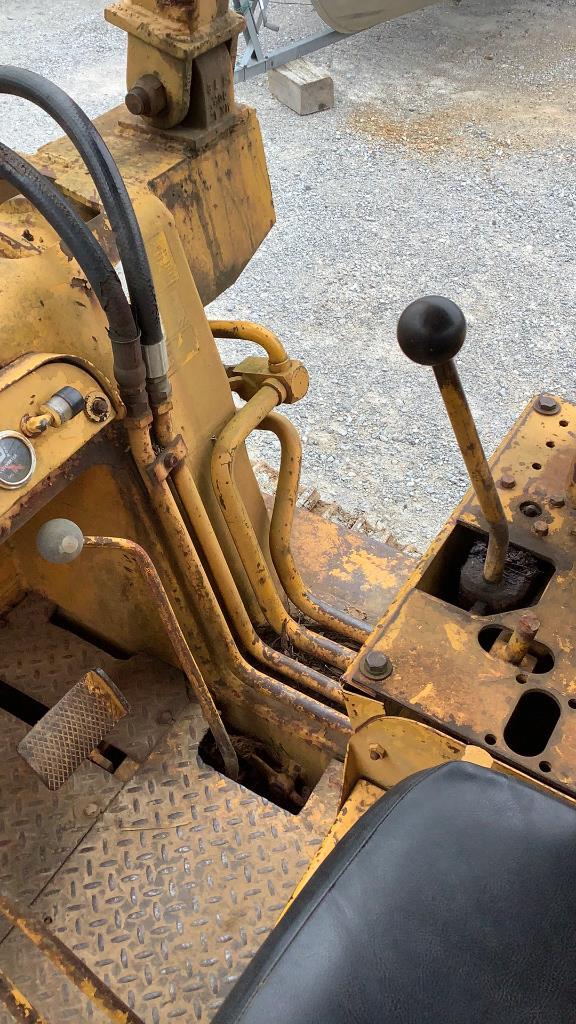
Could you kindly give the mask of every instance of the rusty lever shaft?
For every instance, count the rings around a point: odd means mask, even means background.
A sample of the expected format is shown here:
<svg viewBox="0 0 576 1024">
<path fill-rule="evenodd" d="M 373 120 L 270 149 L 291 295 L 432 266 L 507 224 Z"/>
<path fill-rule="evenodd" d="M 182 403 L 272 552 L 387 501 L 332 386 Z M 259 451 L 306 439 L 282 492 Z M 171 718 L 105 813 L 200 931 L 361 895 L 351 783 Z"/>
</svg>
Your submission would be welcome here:
<svg viewBox="0 0 576 1024">
<path fill-rule="evenodd" d="M 405 354 L 415 362 L 433 367 L 435 376 L 472 485 L 488 526 L 489 538 L 483 573 L 485 581 L 497 584 L 502 578 L 508 550 L 509 538 L 508 525 L 496 487 L 453 358 L 461 348 L 466 334 L 466 323 L 463 313 L 456 304 L 441 296 L 429 296 L 415 301 L 406 308 L 399 319 L 397 331 L 399 344 Z"/>
</svg>

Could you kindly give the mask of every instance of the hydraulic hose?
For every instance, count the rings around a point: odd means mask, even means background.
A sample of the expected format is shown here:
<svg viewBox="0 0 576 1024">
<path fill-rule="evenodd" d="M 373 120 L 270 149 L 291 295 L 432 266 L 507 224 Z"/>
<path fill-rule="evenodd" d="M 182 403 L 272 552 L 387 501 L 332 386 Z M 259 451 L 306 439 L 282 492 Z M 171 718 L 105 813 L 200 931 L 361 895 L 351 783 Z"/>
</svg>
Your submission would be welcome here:
<svg viewBox="0 0 576 1024">
<path fill-rule="evenodd" d="M 108 331 L 112 346 L 114 359 L 114 374 L 129 415 L 136 418 L 146 416 L 149 412 L 145 383 L 146 378 L 137 325 L 117 274 L 103 250 L 79 215 L 52 183 L 27 161 L 0 142 L 0 178 L 5 179 L 27 198 L 55 230 L 85 274 L 108 320 Z"/>
<path fill-rule="evenodd" d="M 149 263 L 141 231 L 126 187 L 116 164 L 101 135 L 80 106 L 59 87 L 37 73 L 17 67 L 0 65 L 0 93 L 13 95 L 28 100 L 41 108 L 57 122 L 76 148 L 89 170 L 111 225 L 124 270 L 130 298 L 141 334 L 141 342 L 144 348 L 163 344 L 163 332 Z"/>
</svg>

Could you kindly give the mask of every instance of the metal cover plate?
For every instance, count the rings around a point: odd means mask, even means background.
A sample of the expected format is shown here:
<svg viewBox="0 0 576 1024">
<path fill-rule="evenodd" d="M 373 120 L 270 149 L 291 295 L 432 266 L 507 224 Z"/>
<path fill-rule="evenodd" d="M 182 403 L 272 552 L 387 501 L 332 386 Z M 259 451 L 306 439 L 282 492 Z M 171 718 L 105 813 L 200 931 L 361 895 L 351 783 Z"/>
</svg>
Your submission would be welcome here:
<svg viewBox="0 0 576 1024">
<path fill-rule="evenodd" d="M 200 761 L 196 750 L 206 728 L 199 710 L 188 708 L 65 863 L 33 906 L 39 913 L 52 919 L 55 932 L 146 1021 L 155 1024 L 180 1019 L 187 1023 L 208 1022 L 273 925 L 336 815 L 343 766 L 331 763 L 303 811 L 296 817 L 223 777 Z M 23 939 L 13 933 L 0 947 L 0 964 L 43 1014 L 60 1024 L 87 1018 L 84 1002 L 64 981 L 48 988 L 50 973 L 35 956 L 29 958 Z"/>
</svg>

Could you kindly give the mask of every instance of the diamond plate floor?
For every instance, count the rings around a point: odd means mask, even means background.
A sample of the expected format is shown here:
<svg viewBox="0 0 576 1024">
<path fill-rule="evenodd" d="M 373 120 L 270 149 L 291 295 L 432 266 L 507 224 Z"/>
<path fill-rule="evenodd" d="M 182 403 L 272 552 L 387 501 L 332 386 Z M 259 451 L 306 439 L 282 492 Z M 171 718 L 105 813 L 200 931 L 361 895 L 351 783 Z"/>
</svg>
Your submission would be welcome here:
<svg viewBox="0 0 576 1024">
<path fill-rule="evenodd" d="M 132 779 L 116 797 L 33 905 L 53 922 L 52 929 L 148 1023 L 178 1020 L 208 1022 L 267 934 L 334 819 L 337 809 L 342 766 L 334 763 L 328 768 L 301 815 L 294 816 L 226 779 L 200 762 L 196 751 L 206 727 L 198 710 L 192 707 L 184 713 Z M 0 946 L 0 964 L 51 1022 L 65 1023 L 89 1018 L 82 1001 L 61 981 L 50 991 L 52 973 L 34 959 L 26 963 L 26 942 L 13 932 Z"/>
</svg>

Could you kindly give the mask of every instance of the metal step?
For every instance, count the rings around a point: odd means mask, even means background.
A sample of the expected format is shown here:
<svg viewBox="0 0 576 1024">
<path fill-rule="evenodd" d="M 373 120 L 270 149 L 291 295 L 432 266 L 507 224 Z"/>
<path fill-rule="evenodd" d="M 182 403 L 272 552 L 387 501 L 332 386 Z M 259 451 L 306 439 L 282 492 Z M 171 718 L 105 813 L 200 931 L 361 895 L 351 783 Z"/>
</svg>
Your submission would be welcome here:
<svg viewBox="0 0 576 1024">
<path fill-rule="evenodd" d="M 103 670 L 97 669 L 87 672 L 35 725 L 18 745 L 18 752 L 51 791 L 57 790 L 68 780 L 73 773 L 95 750 L 109 732 L 130 710 L 128 703 L 122 694 Z"/>
</svg>

